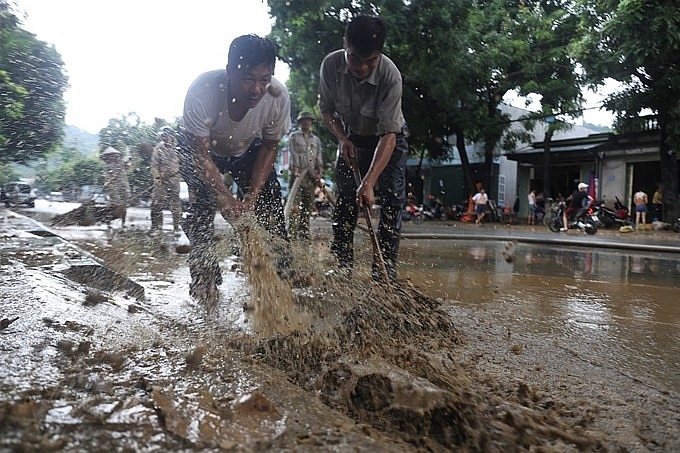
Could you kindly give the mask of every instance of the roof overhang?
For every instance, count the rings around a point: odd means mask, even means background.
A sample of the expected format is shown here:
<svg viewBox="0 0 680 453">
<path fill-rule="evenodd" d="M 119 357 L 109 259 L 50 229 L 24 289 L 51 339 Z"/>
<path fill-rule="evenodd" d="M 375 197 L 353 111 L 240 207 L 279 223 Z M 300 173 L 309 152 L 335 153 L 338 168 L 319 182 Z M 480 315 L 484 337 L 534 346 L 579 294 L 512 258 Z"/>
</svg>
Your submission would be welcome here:
<svg viewBox="0 0 680 453">
<path fill-rule="evenodd" d="M 576 144 L 560 146 L 557 144 L 551 144 L 550 151 L 550 161 L 551 165 L 569 164 L 580 162 L 590 162 L 595 160 L 598 151 L 606 146 L 606 142 L 598 143 Z M 529 148 L 525 148 L 514 153 L 508 153 L 506 157 L 521 164 L 541 165 L 545 162 L 544 155 L 545 149 L 535 145 Z"/>
</svg>

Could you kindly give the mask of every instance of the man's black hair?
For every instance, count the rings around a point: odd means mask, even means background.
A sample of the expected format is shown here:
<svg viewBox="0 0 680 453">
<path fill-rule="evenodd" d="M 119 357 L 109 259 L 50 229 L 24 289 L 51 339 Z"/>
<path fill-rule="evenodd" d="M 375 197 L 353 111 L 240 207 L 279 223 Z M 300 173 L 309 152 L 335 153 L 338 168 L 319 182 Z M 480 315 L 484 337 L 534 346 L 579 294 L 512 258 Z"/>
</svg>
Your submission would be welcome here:
<svg viewBox="0 0 680 453">
<path fill-rule="evenodd" d="M 228 55 L 228 65 L 231 70 L 247 70 L 263 64 L 268 64 L 273 70 L 276 62 L 276 48 L 271 40 L 253 34 L 249 34 L 240 36 L 234 39 L 230 45 Z"/>
<path fill-rule="evenodd" d="M 345 38 L 347 45 L 351 47 L 359 54 L 364 56 L 372 54 L 376 52 L 382 52 L 383 47 L 386 35 L 386 27 L 382 19 L 376 16 L 362 15 L 356 17 L 349 22 L 345 29 Z"/>
</svg>

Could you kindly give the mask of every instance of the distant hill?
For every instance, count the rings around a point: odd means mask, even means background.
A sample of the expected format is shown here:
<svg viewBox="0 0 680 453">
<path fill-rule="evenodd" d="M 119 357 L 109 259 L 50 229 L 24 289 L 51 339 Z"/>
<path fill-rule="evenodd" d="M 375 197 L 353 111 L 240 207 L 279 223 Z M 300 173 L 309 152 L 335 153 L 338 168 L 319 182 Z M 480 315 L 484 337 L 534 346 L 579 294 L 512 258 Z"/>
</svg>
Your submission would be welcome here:
<svg viewBox="0 0 680 453">
<path fill-rule="evenodd" d="M 596 125 L 592 123 L 587 122 L 583 122 L 583 127 L 586 127 L 595 130 L 595 131 L 604 133 L 609 132 L 613 132 L 613 130 L 611 127 L 600 125 Z"/>
<path fill-rule="evenodd" d="M 64 134 L 63 148 L 74 148 L 81 153 L 87 156 L 94 154 L 98 150 L 99 138 L 97 134 L 93 134 L 74 126 L 66 125 L 64 128 Z"/>
</svg>

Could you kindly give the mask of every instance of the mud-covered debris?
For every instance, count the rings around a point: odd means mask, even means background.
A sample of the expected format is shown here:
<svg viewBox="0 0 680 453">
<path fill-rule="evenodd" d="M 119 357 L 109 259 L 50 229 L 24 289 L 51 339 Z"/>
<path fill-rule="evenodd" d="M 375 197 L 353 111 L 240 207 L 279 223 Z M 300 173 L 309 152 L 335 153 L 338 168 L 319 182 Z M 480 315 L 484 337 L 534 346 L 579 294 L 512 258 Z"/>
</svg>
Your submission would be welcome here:
<svg viewBox="0 0 680 453">
<path fill-rule="evenodd" d="M 11 324 L 19 319 L 19 317 L 15 317 L 11 319 L 8 318 L 4 318 L 0 320 L 0 330 L 6 329 Z"/>
<path fill-rule="evenodd" d="M 254 417 L 260 419 L 265 418 L 277 418 L 280 416 L 274 404 L 264 395 L 261 392 L 255 391 L 240 398 L 234 406 L 234 413 L 240 416 Z"/>
<path fill-rule="evenodd" d="M 81 204 L 81 206 L 63 214 L 56 215 L 52 220 L 51 226 L 69 226 L 73 225 L 80 226 L 90 226 L 99 223 L 109 223 L 116 219 L 121 217 L 120 209 L 113 205 L 98 205 L 93 201 L 88 201 Z"/>
<path fill-rule="evenodd" d="M 198 346 L 192 350 L 185 358 L 188 369 L 197 369 L 200 365 L 203 358 L 207 352 L 207 348 L 204 346 Z"/>
<path fill-rule="evenodd" d="M 76 352 L 76 354 L 81 355 L 88 355 L 91 347 L 91 342 L 87 341 L 80 341 L 78 345 Z"/>
<path fill-rule="evenodd" d="M 129 305 L 128 306 L 128 312 L 131 313 L 137 313 L 143 311 L 143 308 L 139 305 L 135 304 L 131 304 Z"/>
<path fill-rule="evenodd" d="M 547 416 L 540 410 L 541 400 L 529 388 L 522 390 L 516 401 L 506 401 L 507 395 L 489 392 L 489 378 L 482 379 L 471 370 L 461 368 L 450 356 L 440 352 L 458 348 L 465 340 L 439 302 L 402 282 L 394 285 L 392 291 L 386 292 L 382 286 L 356 279 L 344 281 L 340 292 L 325 287 L 324 298 L 298 295 L 295 301 L 311 318 L 309 331 L 285 336 L 277 335 L 258 342 L 252 352 L 259 359 L 285 372 L 294 383 L 317 395 L 324 403 L 361 423 L 368 424 L 385 433 L 391 433 L 427 451 L 447 451 L 454 449 L 473 451 L 507 451 L 506 446 L 530 447 L 572 444 L 581 449 L 597 446 L 597 442 L 557 417 Z"/>
<path fill-rule="evenodd" d="M 176 254 L 186 254 L 190 253 L 191 249 L 191 245 L 187 244 L 180 244 L 175 247 Z"/>
<path fill-rule="evenodd" d="M 63 353 L 68 356 L 69 356 L 73 355 L 75 346 L 74 342 L 70 340 L 59 340 L 56 345 L 56 348 Z"/>
<path fill-rule="evenodd" d="M 99 265 L 85 264 L 87 265 L 75 265 L 68 268 L 63 271 L 64 275 L 70 279 L 77 282 L 93 288 L 105 291 L 124 291 L 131 296 L 137 299 L 144 299 L 144 288 L 139 284 L 126 277 L 126 276 L 113 271 L 103 266 Z"/>
<path fill-rule="evenodd" d="M 109 301 L 109 297 L 106 295 L 98 291 L 91 290 L 86 292 L 85 298 L 83 304 L 87 306 L 94 306 Z"/>
</svg>

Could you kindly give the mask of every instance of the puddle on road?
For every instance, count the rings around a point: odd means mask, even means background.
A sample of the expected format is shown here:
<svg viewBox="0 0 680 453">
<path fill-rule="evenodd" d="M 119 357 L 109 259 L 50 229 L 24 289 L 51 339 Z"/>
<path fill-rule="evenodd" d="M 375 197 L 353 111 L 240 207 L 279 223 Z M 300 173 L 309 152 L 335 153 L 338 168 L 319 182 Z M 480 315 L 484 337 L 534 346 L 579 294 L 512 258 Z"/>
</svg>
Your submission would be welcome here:
<svg viewBox="0 0 680 453">
<path fill-rule="evenodd" d="M 596 251 L 589 249 L 566 247 L 555 249 L 540 245 L 499 242 L 480 244 L 470 241 L 402 241 L 402 274 L 429 295 L 453 301 L 457 304 L 484 308 L 508 324 L 513 331 L 545 335 L 553 333 L 586 357 L 595 351 L 618 368 L 635 374 L 645 375 L 660 385 L 675 391 L 680 391 L 680 322 L 680 256 L 672 254 L 637 252 L 633 255 L 609 250 Z M 431 264 L 422 266 L 423 260 Z"/>
</svg>

